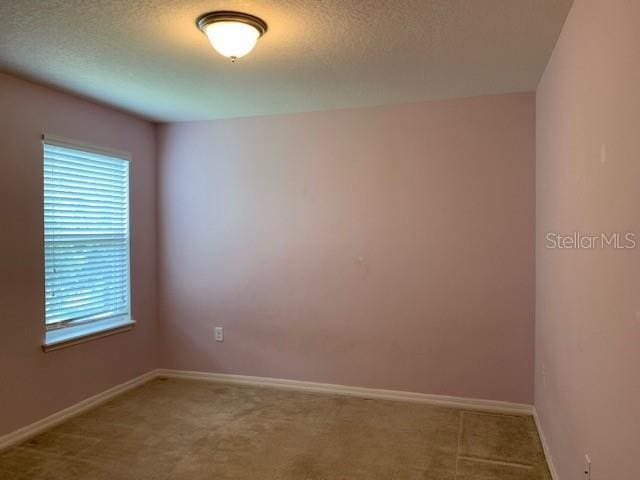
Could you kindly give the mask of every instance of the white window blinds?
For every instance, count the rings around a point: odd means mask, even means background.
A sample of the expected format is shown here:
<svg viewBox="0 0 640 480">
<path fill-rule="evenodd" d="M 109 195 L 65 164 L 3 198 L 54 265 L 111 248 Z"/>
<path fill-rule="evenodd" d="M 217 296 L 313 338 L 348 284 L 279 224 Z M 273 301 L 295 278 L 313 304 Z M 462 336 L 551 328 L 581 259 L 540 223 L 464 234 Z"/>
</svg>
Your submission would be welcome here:
<svg viewBox="0 0 640 480">
<path fill-rule="evenodd" d="M 44 236 L 45 258 L 45 321 L 47 331 L 121 316 L 130 316 L 129 239 L 129 162 L 126 158 L 75 147 L 44 138 Z"/>
</svg>

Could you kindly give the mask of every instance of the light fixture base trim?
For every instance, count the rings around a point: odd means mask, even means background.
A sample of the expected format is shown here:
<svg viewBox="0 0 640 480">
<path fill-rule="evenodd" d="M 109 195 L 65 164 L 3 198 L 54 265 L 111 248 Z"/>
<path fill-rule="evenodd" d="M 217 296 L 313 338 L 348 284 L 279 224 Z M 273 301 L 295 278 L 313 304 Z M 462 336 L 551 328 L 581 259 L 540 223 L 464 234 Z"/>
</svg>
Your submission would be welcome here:
<svg viewBox="0 0 640 480">
<path fill-rule="evenodd" d="M 260 18 L 246 13 L 233 11 L 214 11 L 199 16 L 196 20 L 197 27 L 204 33 L 207 26 L 213 23 L 226 21 L 239 22 L 247 24 L 255 28 L 259 33 L 260 37 L 266 33 L 268 29 L 268 26 L 266 22 Z"/>
</svg>

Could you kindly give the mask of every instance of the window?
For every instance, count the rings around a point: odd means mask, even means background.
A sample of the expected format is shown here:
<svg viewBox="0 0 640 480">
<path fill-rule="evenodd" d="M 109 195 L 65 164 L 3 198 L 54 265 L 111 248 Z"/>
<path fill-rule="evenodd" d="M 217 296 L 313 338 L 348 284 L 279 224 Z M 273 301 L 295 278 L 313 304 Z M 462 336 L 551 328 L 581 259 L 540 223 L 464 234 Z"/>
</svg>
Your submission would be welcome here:
<svg viewBox="0 0 640 480">
<path fill-rule="evenodd" d="M 127 154 L 113 153 L 46 136 L 44 140 L 44 219 L 45 285 L 45 349 L 77 342 L 79 338 L 97 336 L 131 327 L 130 305 L 129 230 L 129 159 Z"/>
</svg>

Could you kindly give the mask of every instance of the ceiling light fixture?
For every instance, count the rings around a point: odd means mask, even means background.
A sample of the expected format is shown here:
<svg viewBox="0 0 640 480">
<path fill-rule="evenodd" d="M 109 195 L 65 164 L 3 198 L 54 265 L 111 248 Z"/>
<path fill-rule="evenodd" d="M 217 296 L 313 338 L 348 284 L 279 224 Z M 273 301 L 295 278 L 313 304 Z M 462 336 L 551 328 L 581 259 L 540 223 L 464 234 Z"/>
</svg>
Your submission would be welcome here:
<svg viewBox="0 0 640 480">
<path fill-rule="evenodd" d="M 224 56 L 230 58 L 234 63 L 236 59 L 248 54 L 254 48 L 257 41 L 267 30 L 267 24 L 262 19 L 245 13 L 230 11 L 217 11 L 201 15 L 196 21 L 198 28 L 205 33 L 214 49 Z"/>
</svg>

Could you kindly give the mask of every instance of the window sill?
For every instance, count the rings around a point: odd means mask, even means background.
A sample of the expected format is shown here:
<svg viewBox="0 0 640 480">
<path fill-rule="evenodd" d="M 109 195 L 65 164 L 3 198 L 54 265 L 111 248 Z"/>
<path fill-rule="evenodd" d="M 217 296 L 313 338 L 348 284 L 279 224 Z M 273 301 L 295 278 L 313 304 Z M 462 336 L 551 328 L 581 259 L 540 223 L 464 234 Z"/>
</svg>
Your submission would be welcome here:
<svg viewBox="0 0 640 480">
<path fill-rule="evenodd" d="M 119 317 L 88 324 L 69 327 L 57 330 L 50 330 L 45 333 L 45 341 L 42 347 L 43 352 L 48 352 L 82 343 L 131 330 L 135 325 L 136 322 L 127 317 Z"/>
</svg>

